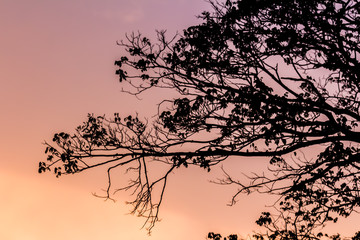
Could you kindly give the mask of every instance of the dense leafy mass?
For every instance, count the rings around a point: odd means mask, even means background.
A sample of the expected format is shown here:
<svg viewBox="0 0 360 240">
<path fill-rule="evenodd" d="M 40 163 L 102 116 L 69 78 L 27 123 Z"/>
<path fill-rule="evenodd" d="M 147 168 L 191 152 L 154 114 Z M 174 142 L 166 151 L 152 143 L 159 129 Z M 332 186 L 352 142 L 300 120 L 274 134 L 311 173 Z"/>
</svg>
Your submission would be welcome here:
<svg viewBox="0 0 360 240">
<path fill-rule="evenodd" d="M 359 90 L 360 64 L 360 2 L 356 0 L 228 0 L 224 2 L 211 2 L 214 11 L 201 13 L 202 23 L 184 30 L 183 34 L 167 40 L 164 32 L 158 32 L 158 40 L 154 43 L 140 34 L 133 34 L 127 37 L 127 41 L 119 43 L 128 53 L 115 62 L 120 82 L 128 92 L 136 95 L 146 91 L 172 91 L 174 98 L 164 98 L 158 107 L 159 111 L 153 122 L 142 121 L 136 116 L 121 118 L 117 112 L 113 118 L 89 115 L 88 119 L 72 134 L 64 133 L 55 134 L 52 144 L 47 143 L 48 162 L 39 162 L 39 173 L 53 168 L 56 175 L 76 173 L 104 165 L 108 166 L 109 185 L 106 197 L 111 197 L 111 171 L 116 168 L 123 167 L 134 173 L 132 180 L 123 189 L 133 189 L 134 199 L 130 202 L 134 207 L 134 213 L 145 216 L 150 230 L 158 219 L 159 210 L 170 172 L 182 166 L 196 165 L 207 170 L 231 157 L 263 156 L 270 158 L 270 169 L 273 174 L 252 176 L 249 183 L 240 182 L 228 175 L 219 183 L 239 185 L 239 192 L 234 194 L 233 204 L 241 192 L 259 191 L 279 195 L 276 219 L 267 215 L 260 217 L 258 224 L 277 234 L 272 239 L 299 239 L 320 238 L 321 234 L 316 235 L 314 229 L 329 221 L 337 221 L 338 216 L 348 216 L 360 206 L 359 180 L 360 174 Z M 149 175 L 150 161 L 163 162 L 166 169 L 160 177 L 154 178 Z M 311 155 L 306 152 L 318 152 Z"/>
</svg>

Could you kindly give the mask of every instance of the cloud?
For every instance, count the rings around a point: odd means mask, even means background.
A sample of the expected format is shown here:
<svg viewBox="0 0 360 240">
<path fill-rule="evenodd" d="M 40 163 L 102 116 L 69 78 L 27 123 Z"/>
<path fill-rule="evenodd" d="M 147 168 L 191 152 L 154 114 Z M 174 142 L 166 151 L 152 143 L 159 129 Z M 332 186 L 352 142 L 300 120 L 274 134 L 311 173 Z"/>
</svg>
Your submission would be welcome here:
<svg viewBox="0 0 360 240">
<path fill-rule="evenodd" d="M 144 18 L 145 12 L 145 8 L 146 4 L 141 0 L 132 0 L 134 1 L 114 2 L 110 1 L 98 6 L 94 7 L 92 12 L 95 17 L 103 19 L 113 21 L 118 21 L 129 24 L 139 22 Z"/>
<path fill-rule="evenodd" d="M 122 15 L 122 20 L 127 23 L 132 23 L 140 21 L 143 17 L 144 16 L 144 12 L 142 8 L 135 8 L 130 11 L 129 11 L 125 14 Z"/>
</svg>

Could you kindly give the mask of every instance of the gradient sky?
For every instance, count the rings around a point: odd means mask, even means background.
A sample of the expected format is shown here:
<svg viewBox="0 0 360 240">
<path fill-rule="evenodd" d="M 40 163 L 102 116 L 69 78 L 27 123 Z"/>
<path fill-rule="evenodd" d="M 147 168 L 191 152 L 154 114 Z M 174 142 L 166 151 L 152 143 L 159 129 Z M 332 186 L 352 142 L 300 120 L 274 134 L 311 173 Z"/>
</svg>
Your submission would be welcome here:
<svg viewBox="0 0 360 240">
<path fill-rule="evenodd" d="M 179 171 L 171 177 L 160 216 L 162 220 L 155 228 L 151 237 L 147 236 L 146 231 L 140 229 L 144 220 L 127 214 L 130 208 L 123 203 L 130 198 L 125 194 L 116 195 L 117 202 L 106 201 L 92 196 L 92 192 L 100 193 L 106 185 L 106 174 L 96 170 L 85 174 L 66 176 L 57 179 L 51 174 L 37 175 L 38 161 L 45 159 L 43 142 L 50 139 L 55 132 L 72 130 L 86 118 L 87 113 L 108 114 L 115 112 L 126 114 L 137 112 L 142 116 L 150 115 L 156 108 L 150 98 L 142 101 L 120 92 L 121 87 L 115 74 L 114 60 L 121 56 L 121 50 L 115 42 L 124 38 L 125 33 L 138 30 L 151 38 L 156 30 L 167 29 L 169 36 L 197 22 L 196 15 L 210 7 L 204 0 L 22 0 L 0 0 L 0 148 L 0 240 L 27 240 L 94 239 L 164 240 L 205 239 L 207 232 L 212 231 L 228 234 L 237 233 L 245 237 L 256 228 L 254 222 L 262 211 L 267 210 L 263 205 L 273 203 L 269 197 L 256 195 L 243 196 L 238 204 L 232 207 L 226 206 L 235 189 L 208 183 L 221 175 L 218 169 L 208 174 L 200 169 L 185 169 Z M 238 174 L 242 171 L 253 171 L 264 168 L 264 159 L 235 159 L 224 168 L 231 169 L 233 174 Z M 352 217 L 348 222 L 331 229 L 352 235 L 357 229 L 356 217 Z"/>
</svg>

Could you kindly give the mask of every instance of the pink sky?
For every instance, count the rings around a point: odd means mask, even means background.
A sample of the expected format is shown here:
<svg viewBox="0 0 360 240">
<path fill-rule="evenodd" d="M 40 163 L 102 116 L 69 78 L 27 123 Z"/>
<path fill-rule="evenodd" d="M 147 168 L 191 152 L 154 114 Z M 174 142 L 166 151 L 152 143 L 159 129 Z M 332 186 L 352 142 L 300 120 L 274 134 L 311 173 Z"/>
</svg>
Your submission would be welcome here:
<svg viewBox="0 0 360 240">
<path fill-rule="evenodd" d="M 163 240 L 204 239 L 209 230 L 226 234 L 237 233 L 245 237 L 255 229 L 254 222 L 266 205 L 272 203 L 267 196 L 243 196 L 238 204 L 231 208 L 226 205 L 235 189 L 215 185 L 208 182 L 220 176 L 216 170 L 209 174 L 199 169 L 189 169 L 181 170 L 172 176 L 161 213 L 162 220 L 155 228 L 151 237 L 146 236 L 146 230 L 140 230 L 144 219 L 128 215 L 129 207 L 123 203 L 130 198 L 123 194 L 117 195 L 116 203 L 93 197 L 92 192 L 100 193 L 106 185 L 106 175 L 99 170 L 85 174 L 56 178 L 50 174 L 44 175 L 37 174 L 37 162 L 45 158 L 42 142 L 51 139 L 53 133 L 60 131 L 71 131 L 86 118 L 87 113 L 97 114 L 118 112 L 126 114 L 137 112 L 144 117 L 157 108 L 148 98 L 141 101 L 120 92 L 121 87 L 114 73 L 113 61 L 121 55 L 121 49 L 116 46 L 116 41 L 123 39 L 125 33 L 138 30 L 153 37 L 155 29 L 168 29 L 169 36 L 197 22 L 195 16 L 210 6 L 203 0 L 56 0 L 0 0 L 0 108 L 1 112 L 0 125 L 0 239 L 11 240 L 105 239 L 110 240 L 121 239 L 138 240 L 142 239 Z M 264 159 L 240 159 L 229 164 L 235 173 L 244 170 L 256 170 L 263 166 Z M 358 230 L 353 218 L 337 230 L 351 235 Z"/>
</svg>

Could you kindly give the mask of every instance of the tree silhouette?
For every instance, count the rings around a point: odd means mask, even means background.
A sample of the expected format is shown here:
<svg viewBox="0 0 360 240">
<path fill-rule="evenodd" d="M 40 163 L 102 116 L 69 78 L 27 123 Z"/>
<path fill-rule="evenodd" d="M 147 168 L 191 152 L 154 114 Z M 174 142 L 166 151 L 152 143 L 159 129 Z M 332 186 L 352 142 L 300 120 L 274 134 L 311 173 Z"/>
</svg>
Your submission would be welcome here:
<svg viewBox="0 0 360 240">
<path fill-rule="evenodd" d="M 284 230 L 279 232 L 274 232 L 270 235 L 265 235 L 257 234 L 253 235 L 253 238 L 257 240 L 272 239 L 282 239 L 287 240 L 294 239 L 317 239 L 323 235 L 318 233 L 317 237 L 307 238 L 298 238 L 298 236 L 294 236 L 292 232 Z M 220 240 L 236 240 L 241 239 L 238 235 L 234 234 L 232 234 L 226 237 L 222 237 L 222 235 L 217 233 L 210 232 L 207 237 L 207 239 Z M 331 240 L 339 240 L 343 239 L 352 240 L 359 240 L 360 238 L 360 232 L 357 232 L 353 237 L 349 238 L 342 238 L 339 234 L 328 236 L 330 235 L 325 235 L 326 239 Z"/>
<path fill-rule="evenodd" d="M 159 210 L 170 173 L 181 167 L 198 166 L 207 170 L 231 157 L 245 157 L 258 156 L 269 157 L 270 175 L 261 174 L 250 176 L 248 183 L 241 182 L 224 172 L 225 176 L 219 183 L 238 185 L 240 189 L 234 195 L 231 203 L 235 203 L 240 193 L 256 191 L 279 195 L 279 200 L 276 205 L 280 218 L 284 220 L 281 226 L 292 226 L 292 231 L 298 237 L 317 237 L 307 231 L 330 221 L 337 221 L 338 216 L 348 216 L 360 206 L 359 180 L 360 172 L 359 92 L 360 62 L 360 2 L 356 0 L 228 0 L 224 2 L 211 1 L 213 11 L 201 14 L 202 23 L 188 28 L 171 39 L 167 39 L 164 32 L 158 32 L 155 44 L 140 34 L 132 34 L 119 44 L 128 54 L 115 61 L 117 75 L 126 92 L 137 95 L 145 91 L 163 89 L 173 93 L 174 98 L 164 98 L 158 105 L 158 113 L 155 119 L 142 121 L 136 116 L 121 117 L 118 112 L 111 118 L 92 115 L 71 134 L 65 133 L 54 134 L 53 143 L 46 143 L 47 162 L 39 162 L 39 173 L 52 169 L 56 175 L 77 173 L 107 165 L 108 185 L 106 198 L 110 198 L 112 189 L 111 173 L 114 168 L 126 168 L 132 177 L 129 184 L 119 190 L 133 190 L 133 213 L 147 217 L 146 225 L 150 231 L 158 219 Z M 155 178 L 149 169 L 151 162 L 164 163 L 162 176 Z M 271 228 L 270 216 L 265 214 L 258 220 L 260 224 Z M 310 156 L 305 152 L 317 152 Z"/>
</svg>

